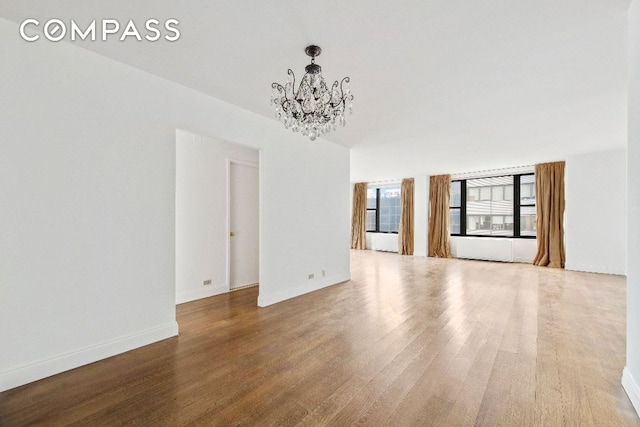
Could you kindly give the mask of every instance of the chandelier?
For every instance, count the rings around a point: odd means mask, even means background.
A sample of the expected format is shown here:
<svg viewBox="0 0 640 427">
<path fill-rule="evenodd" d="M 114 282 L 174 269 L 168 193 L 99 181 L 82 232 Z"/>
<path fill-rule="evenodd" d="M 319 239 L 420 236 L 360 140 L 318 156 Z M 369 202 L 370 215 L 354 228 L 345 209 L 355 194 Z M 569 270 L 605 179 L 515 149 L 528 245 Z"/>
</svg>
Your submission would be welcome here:
<svg viewBox="0 0 640 427">
<path fill-rule="evenodd" d="M 339 84 L 336 80 L 329 89 L 322 76 L 320 65 L 315 64 L 315 58 L 321 54 L 321 47 L 312 45 L 305 48 L 305 52 L 311 59 L 311 63 L 305 67 L 306 72 L 302 79 L 299 88 L 295 92 L 295 77 L 293 71 L 288 69 L 288 82 L 283 86 L 278 83 L 272 83 L 273 94 L 270 102 L 276 107 L 275 116 L 282 121 L 287 129 L 291 128 L 293 132 L 301 132 L 303 136 L 308 136 L 313 141 L 319 136 L 336 129 L 338 124 L 346 126 L 345 116 L 346 110 L 351 114 L 353 96 L 350 92 L 349 85 L 349 77 L 343 78 Z"/>
</svg>

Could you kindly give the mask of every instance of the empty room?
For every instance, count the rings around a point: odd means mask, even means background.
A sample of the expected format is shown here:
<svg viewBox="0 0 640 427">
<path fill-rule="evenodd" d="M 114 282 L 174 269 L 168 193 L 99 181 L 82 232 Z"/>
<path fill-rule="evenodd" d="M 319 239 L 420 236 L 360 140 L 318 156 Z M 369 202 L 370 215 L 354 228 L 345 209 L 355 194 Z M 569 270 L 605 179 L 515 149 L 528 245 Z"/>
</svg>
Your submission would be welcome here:
<svg viewBox="0 0 640 427">
<path fill-rule="evenodd" d="M 0 1 L 0 323 L 0 426 L 62 425 L 557 426 L 640 426 L 640 168 L 640 0 L 338 2 L 254 1 Z"/>
</svg>

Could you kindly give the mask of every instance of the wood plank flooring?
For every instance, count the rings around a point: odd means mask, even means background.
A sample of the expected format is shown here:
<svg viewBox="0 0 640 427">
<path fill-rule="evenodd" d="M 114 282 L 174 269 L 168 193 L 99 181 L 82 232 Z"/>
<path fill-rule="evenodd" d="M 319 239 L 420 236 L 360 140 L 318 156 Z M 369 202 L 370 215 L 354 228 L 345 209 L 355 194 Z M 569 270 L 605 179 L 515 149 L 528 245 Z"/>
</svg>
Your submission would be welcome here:
<svg viewBox="0 0 640 427">
<path fill-rule="evenodd" d="M 371 251 L 351 251 L 352 281 L 265 308 L 256 307 L 258 288 L 250 288 L 177 306 L 180 336 L 83 367 L 0 394 L 0 422 L 1 426 L 46 425 L 110 426 L 115 425 L 172 426 L 190 425 L 413 426 L 640 426 L 640 421 L 620 384 L 625 358 L 625 277 L 571 272 L 526 265 L 411 257 Z"/>
</svg>

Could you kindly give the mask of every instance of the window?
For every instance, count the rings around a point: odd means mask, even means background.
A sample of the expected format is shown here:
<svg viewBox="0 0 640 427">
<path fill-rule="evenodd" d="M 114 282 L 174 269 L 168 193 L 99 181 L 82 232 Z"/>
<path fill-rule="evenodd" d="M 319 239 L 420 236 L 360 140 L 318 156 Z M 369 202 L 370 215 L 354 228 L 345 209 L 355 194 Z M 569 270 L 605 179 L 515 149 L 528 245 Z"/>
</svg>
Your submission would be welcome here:
<svg viewBox="0 0 640 427">
<path fill-rule="evenodd" d="M 520 176 L 520 228 L 519 226 L 521 236 L 536 236 L 536 211 L 535 178 L 533 174 Z"/>
<path fill-rule="evenodd" d="M 533 174 L 524 174 L 451 181 L 450 216 L 450 234 L 462 236 L 521 237 L 535 237 L 536 208 L 535 203 L 535 179 Z"/>
<path fill-rule="evenodd" d="M 367 205 L 366 232 L 397 233 L 399 225 L 401 204 L 401 191 L 399 186 L 390 187 L 368 188 L 367 195 Z"/>
<path fill-rule="evenodd" d="M 377 189 L 373 188 L 367 188 L 367 206 L 366 227 L 366 231 L 376 231 L 377 227 Z"/>
<path fill-rule="evenodd" d="M 460 235 L 460 228 L 461 224 L 460 220 L 462 213 L 462 205 L 461 201 L 463 196 L 462 191 L 461 181 L 454 181 L 451 183 L 450 202 L 450 234 L 455 235 Z"/>
</svg>

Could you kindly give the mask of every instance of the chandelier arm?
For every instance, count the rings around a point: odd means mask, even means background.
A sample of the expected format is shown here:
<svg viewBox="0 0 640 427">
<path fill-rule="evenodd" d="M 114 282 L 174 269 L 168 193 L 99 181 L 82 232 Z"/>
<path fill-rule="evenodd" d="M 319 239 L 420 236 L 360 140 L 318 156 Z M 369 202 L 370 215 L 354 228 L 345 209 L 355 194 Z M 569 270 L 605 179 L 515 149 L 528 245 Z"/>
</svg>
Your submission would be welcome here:
<svg viewBox="0 0 640 427">
<path fill-rule="evenodd" d="M 272 100 L 274 104 L 275 105 L 279 105 L 283 112 L 284 110 L 285 112 L 285 104 L 283 100 L 286 100 L 286 92 L 283 86 L 276 82 L 272 83 L 272 88 L 277 90 L 279 94 L 280 93 L 284 94 L 283 95 L 282 97 L 277 97 L 274 95 Z"/>
<path fill-rule="evenodd" d="M 334 81 L 334 82 L 331 87 L 330 94 L 330 99 L 328 103 L 332 108 L 340 104 L 338 103 L 334 104 L 334 95 L 333 97 L 334 91 L 336 91 L 338 88 L 338 81 Z M 340 100 L 341 99 L 343 95 L 341 92 L 340 96 Z M 342 93 L 342 89 L 340 89 L 341 91 Z"/>
<path fill-rule="evenodd" d="M 292 90 L 294 97 L 293 95 L 294 100 L 296 95 L 297 95 L 295 85 L 295 76 L 294 72 L 290 69 L 289 68 L 287 74 L 291 76 L 293 80 L 292 81 Z M 285 92 L 285 98 L 286 96 L 286 90 Z"/>
<path fill-rule="evenodd" d="M 276 82 L 275 82 L 273 83 L 272 84 L 272 88 L 277 89 L 279 93 L 283 93 L 282 98 L 283 101 L 280 102 L 280 105 L 284 107 L 284 101 L 286 101 L 287 100 L 285 87 L 282 85 Z"/>
<path fill-rule="evenodd" d="M 347 84 L 350 83 L 350 79 L 347 75 L 347 77 L 343 78 L 340 84 L 341 88 L 342 102 L 346 113 L 347 106 L 346 102 L 347 100 L 351 101 L 353 100 L 353 96 L 349 93 L 345 94 L 342 87 L 343 83 L 346 82 Z"/>
<path fill-rule="evenodd" d="M 346 83 L 350 83 L 350 78 L 347 76 L 342 79 L 340 83 L 340 89 L 342 97 L 344 98 L 344 93 L 343 86 L 342 88 L 344 82 L 346 81 Z"/>
<path fill-rule="evenodd" d="M 331 98 L 328 103 L 332 108 L 334 108 L 340 105 L 343 101 L 344 97 L 344 93 L 342 89 L 342 82 L 339 84 L 337 80 L 332 84 L 331 93 Z M 333 94 L 334 90 L 337 90 L 339 85 L 340 85 L 340 96 L 336 101 L 334 104 L 334 99 Z"/>
</svg>

